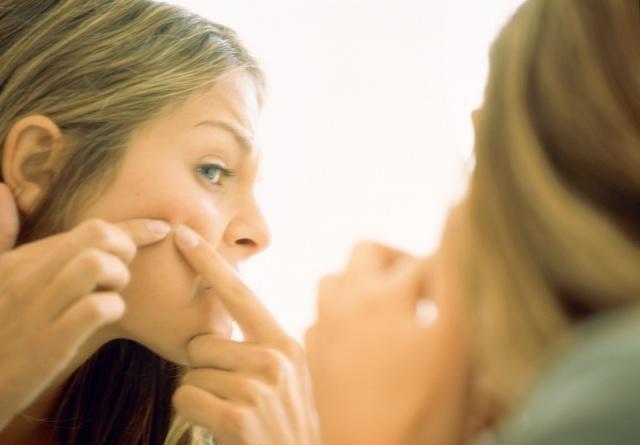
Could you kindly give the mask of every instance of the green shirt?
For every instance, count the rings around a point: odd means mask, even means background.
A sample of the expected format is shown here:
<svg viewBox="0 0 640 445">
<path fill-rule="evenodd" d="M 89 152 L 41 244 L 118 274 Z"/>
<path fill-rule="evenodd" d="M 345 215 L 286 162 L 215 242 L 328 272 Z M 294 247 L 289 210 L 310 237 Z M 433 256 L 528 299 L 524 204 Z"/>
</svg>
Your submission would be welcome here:
<svg viewBox="0 0 640 445">
<path fill-rule="evenodd" d="M 601 316 L 579 328 L 576 343 L 556 360 L 543 375 L 521 412 L 516 415 L 496 437 L 481 443 L 485 445 L 640 445 L 640 312 L 633 311 L 622 314 Z"/>
</svg>

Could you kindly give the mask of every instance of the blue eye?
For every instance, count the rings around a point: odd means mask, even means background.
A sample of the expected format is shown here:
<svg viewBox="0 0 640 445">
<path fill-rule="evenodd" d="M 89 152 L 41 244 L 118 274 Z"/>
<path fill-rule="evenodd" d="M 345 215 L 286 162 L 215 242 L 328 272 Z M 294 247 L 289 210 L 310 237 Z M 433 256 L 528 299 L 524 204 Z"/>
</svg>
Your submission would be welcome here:
<svg viewBox="0 0 640 445">
<path fill-rule="evenodd" d="M 205 164 L 197 167 L 195 172 L 197 172 L 206 179 L 209 183 L 217 185 L 221 183 L 223 177 L 229 177 L 234 176 L 233 172 L 219 165 L 215 164 Z"/>
</svg>

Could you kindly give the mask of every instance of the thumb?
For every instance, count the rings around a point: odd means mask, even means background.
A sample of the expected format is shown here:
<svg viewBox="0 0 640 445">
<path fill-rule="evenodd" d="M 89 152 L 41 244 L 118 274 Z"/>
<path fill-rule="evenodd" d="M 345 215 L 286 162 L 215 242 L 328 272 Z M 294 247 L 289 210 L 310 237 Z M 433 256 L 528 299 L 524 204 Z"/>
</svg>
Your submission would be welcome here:
<svg viewBox="0 0 640 445">
<path fill-rule="evenodd" d="M 12 249 L 15 244 L 19 229 L 19 220 L 17 208 L 13 194 L 9 188 L 4 184 L 0 182 L 0 254 L 1 254 Z"/>
</svg>

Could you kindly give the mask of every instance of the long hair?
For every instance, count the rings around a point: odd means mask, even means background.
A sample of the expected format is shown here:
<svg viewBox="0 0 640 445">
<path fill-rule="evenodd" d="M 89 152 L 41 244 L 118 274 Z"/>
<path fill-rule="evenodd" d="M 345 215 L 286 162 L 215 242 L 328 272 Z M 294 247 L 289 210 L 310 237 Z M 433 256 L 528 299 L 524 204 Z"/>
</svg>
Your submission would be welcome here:
<svg viewBox="0 0 640 445">
<path fill-rule="evenodd" d="M 489 79 L 476 131 L 475 166 L 470 183 L 468 207 L 469 244 L 464 267 L 467 292 L 473 312 L 479 381 L 490 391 L 498 406 L 507 411 L 520 401 L 549 355 L 571 338 L 572 326 L 596 314 L 637 304 L 640 299 L 640 2 L 635 0 L 530 0 L 521 7 L 492 46 Z"/>
<path fill-rule="evenodd" d="M 473 311 L 479 379 L 505 411 L 521 400 L 536 373 L 551 352 L 570 336 L 572 327 L 595 314 L 637 304 L 640 299 L 640 2 L 633 0 L 531 0 L 524 4 L 500 34 L 492 49 L 485 99 L 476 129 L 475 164 L 468 197 L 468 242 L 464 268 L 468 282 L 466 293 Z"/>
<path fill-rule="evenodd" d="M 112 180 L 131 136 L 142 124 L 170 110 L 198 91 L 211 87 L 224 75 L 247 74 L 255 81 L 258 100 L 262 102 L 264 83 L 262 72 L 231 30 L 174 6 L 147 0 L 0 0 L 0 139 L 4 141 L 11 127 L 20 119 L 31 114 L 47 115 L 63 132 L 63 163 L 43 198 L 32 212 L 23 215 L 18 245 L 69 229 L 75 213 Z M 53 417 L 57 442 L 62 445 L 111 444 L 145 445 L 197 443 L 194 429 L 174 418 L 170 400 L 181 370 L 138 344 L 124 340 L 116 340 L 105 345 L 67 380 Z M 29 163 L 43 162 L 36 155 Z"/>
</svg>

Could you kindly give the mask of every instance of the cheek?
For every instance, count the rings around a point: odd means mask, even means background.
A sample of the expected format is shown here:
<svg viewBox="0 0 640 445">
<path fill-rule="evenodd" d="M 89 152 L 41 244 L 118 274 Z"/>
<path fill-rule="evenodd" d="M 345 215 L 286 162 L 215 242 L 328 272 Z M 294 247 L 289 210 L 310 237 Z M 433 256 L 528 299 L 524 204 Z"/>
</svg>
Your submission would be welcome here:
<svg viewBox="0 0 640 445">
<path fill-rule="evenodd" d="M 131 280 L 126 293 L 132 316 L 139 308 L 148 318 L 150 307 L 155 311 L 183 309 L 190 304 L 193 297 L 198 277 L 197 273 L 191 268 L 175 246 L 172 236 L 157 244 L 141 248 L 130 266 Z M 223 214 L 209 201 L 176 196 L 164 195 L 163 201 L 149 202 L 138 208 L 140 217 L 148 217 L 162 219 L 173 225 L 186 224 L 215 246 L 219 244 L 225 223 Z M 169 315 L 175 318 L 176 312 Z"/>
<path fill-rule="evenodd" d="M 143 155 L 136 157 L 134 152 L 127 160 L 115 181 L 83 215 L 82 219 L 93 217 L 103 218 L 108 221 L 116 222 L 134 218 L 152 218 L 161 219 L 173 224 L 187 224 L 198 232 L 211 243 L 216 244 L 221 235 L 225 223 L 222 197 L 208 190 L 193 177 L 193 173 L 183 165 L 181 160 L 160 158 L 145 161 Z M 141 171 L 154 172 L 154 174 L 140 174 Z M 142 164 L 146 168 L 139 168 Z"/>
<path fill-rule="evenodd" d="M 131 281 L 122 294 L 127 304 L 127 311 L 120 324 L 128 336 L 147 344 L 153 341 L 167 343 L 169 335 L 177 341 L 193 334 L 194 326 L 203 325 L 202 316 L 205 308 L 199 306 L 201 299 L 194 299 L 198 276 L 179 253 L 171 236 L 165 240 L 153 245 L 141 248 L 130 266 Z M 112 222 L 118 222 L 136 218 L 152 218 L 165 220 L 171 224 L 186 224 L 198 232 L 202 237 L 215 246 L 219 244 L 227 223 L 225 213 L 214 196 L 199 187 L 183 181 L 183 188 L 164 188 L 157 181 L 117 182 L 90 208 L 83 212 L 80 219 L 99 218 Z"/>
<path fill-rule="evenodd" d="M 153 201 L 146 199 L 137 206 L 138 217 L 153 218 L 161 219 L 168 222 L 172 225 L 184 224 L 192 228 L 211 244 L 217 246 L 221 238 L 227 223 L 227 218 L 224 211 L 210 196 L 196 197 L 186 197 L 177 195 L 165 195 L 160 199 Z"/>
<path fill-rule="evenodd" d="M 225 326 L 229 323 L 228 314 L 197 293 L 199 276 L 188 264 L 175 246 L 172 236 L 162 242 L 140 249 L 136 257 L 130 266 L 131 280 L 127 287 L 122 293 L 127 305 L 125 316 L 119 321 L 119 326 L 124 332 L 124 336 L 143 344 L 169 360 L 182 362 L 186 343 L 196 334 Z M 211 242 L 215 243 L 221 235 L 219 216 L 214 210 L 202 211 L 203 207 L 191 202 L 184 201 L 178 205 L 152 208 L 148 215 L 166 220 L 173 224 L 187 224 Z"/>
</svg>

